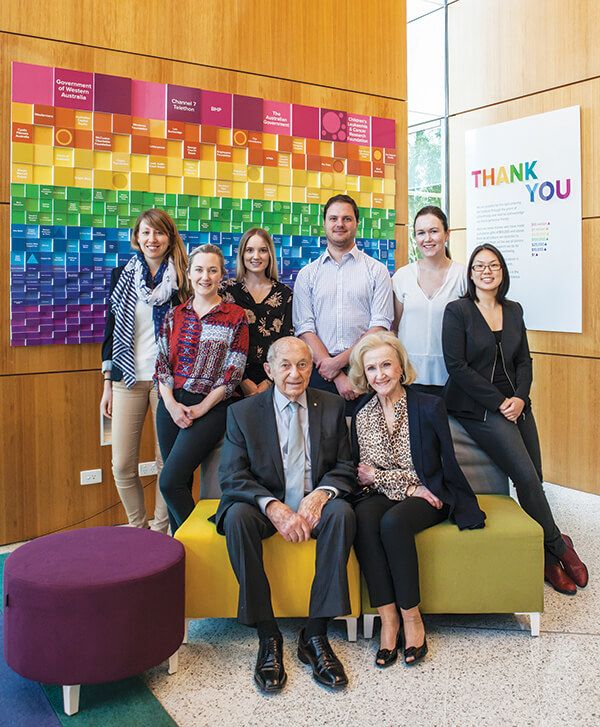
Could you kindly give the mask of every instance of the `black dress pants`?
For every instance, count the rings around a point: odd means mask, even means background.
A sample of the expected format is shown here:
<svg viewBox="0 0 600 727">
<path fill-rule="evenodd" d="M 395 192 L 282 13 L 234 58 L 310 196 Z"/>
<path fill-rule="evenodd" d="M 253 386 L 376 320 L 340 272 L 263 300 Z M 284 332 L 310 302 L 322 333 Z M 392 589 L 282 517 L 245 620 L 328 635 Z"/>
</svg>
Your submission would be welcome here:
<svg viewBox="0 0 600 727">
<path fill-rule="evenodd" d="M 357 504 L 355 508 L 357 531 L 354 545 L 356 554 L 367 584 L 371 606 L 376 607 L 394 603 L 406 610 L 418 605 L 420 600 L 418 563 L 415 534 L 447 519 L 449 510 L 446 504 L 439 511 L 422 498 L 410 497 L 402 501 L 391 500 L 384 495 L 377 493 Z"/>
<path fill-rule="evenodd" d="M 251 626 L 274 618 L 271 602 L 271 593 L 263 562 L 262 540 L 274 534 L 276 530 L 270 521 L 256 506 L 246 503 L 236 502 L 227 510 L 224 520 L 224 528 L 230 560 L 240 586 L 238 609 L 238 619 L 240 623 Z M 355 521 L 353 509 L 346 501 L 336 498 L 326 503 L 322 511 L 321 519 L 313 531 L 311 536 L 317 540 L 315 570 L 310 597 L 309 618 L 331 618 L 348 614 L 351 609 L 348 589 L 347 563 L 355 532 Z M 290 573 L 289 578 L 293 580 L 294 574 Z"/>
</svg>

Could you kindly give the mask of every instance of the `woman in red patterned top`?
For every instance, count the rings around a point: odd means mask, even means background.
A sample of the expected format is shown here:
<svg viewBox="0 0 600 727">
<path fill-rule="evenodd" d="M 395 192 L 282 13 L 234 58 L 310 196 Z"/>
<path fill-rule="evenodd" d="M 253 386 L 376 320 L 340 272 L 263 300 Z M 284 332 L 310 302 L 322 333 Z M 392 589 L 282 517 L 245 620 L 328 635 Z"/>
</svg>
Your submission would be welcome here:
<svg viewBox="0 0 600 727">
<path fill-rule="evenodd" d="M 159 339 L 155 373 L 161 397 L 157 412 L 157 426 L 159 442 L 164 463 L 160 479 L 160 488 L 167 503 L 172 533 L 187 519 L 195 506 L 191 493 L 194 471 L 221 439 L 225 430 L 227 406 L 243 375 L 248 351 L 248 325 L 244 310 L 237 305 L 225 303 L 217 293 L 225 271 L 223 255 L 217 246 L 206 244 L 195 249 L 189 256 L 188 273 L 194 296 L 185 303 L 171 310 L 165 318 Z"/>
</svg>

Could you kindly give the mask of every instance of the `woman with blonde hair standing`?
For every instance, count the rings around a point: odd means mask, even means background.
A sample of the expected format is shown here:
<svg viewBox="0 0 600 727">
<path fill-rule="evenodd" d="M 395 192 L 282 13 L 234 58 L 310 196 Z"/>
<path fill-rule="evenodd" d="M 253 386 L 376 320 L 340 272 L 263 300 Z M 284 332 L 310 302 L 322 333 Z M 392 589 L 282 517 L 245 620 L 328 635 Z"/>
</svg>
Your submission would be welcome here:
<svg viewBox="0 0 600 727">
<path fill-rule="evenodd" d="M 104 387 L 101 403 L 102 415 L 112 419 L 112 458 L 115 483 L 131 527 L 149 528 L 145 504 L 143 487 L 138 474 L 139 454 L 141 434 L 148 407 L 152 410 L 155 433 L 155 455 L 159 475 L 163 464 L 156 436 L 156 411 L 158 400 L 153 378 L 157 349 L 157 339 L 163 319 L 169 308 L 187 298 L 189 288 L 186 270 L 187 258 L 183 242 L 171 217 L 161 209 L 150 209 L 140 213 L 132 233 L 131 244 L 136 253 L 128 263 L 113 270 L 109 291 L 108 310 L 102 351 Z M 154 529 L 166 532 L 168 525 L 167 508 L 159 489 L 157 477 Z"/>
</svg>

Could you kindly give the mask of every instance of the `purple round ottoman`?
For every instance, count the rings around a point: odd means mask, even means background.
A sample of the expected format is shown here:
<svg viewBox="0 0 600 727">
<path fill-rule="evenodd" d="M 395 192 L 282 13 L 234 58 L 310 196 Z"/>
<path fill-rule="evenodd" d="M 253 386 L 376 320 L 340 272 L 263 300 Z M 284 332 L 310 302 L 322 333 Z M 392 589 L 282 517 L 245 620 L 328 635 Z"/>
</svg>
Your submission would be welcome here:
<svg viewBox="0 0 600 727">
<path fill-rule="evenodd" d="M 181 644 L 184 631 L 184 605 L 185 551 L 180 542 L 166 535 L 148 530 L 125 527 L 97 527 L 44 536 L 21 546 L 7 557 L 4 572 L 4 649 L 6 663 L 19 674 L 34 681 L 63 685 L 93 684 L 130 677 L 158 664 L 173 655 Z"/>
</svg>

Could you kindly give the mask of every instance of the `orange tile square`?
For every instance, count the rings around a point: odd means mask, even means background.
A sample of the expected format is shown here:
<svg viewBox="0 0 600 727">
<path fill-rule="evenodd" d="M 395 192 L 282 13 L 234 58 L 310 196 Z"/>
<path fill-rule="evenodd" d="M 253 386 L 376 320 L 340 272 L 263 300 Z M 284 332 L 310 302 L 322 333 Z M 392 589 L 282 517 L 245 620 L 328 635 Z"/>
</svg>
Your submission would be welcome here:
<svg viewBox="0 0 600 727">
<path fill-rule="evenodd" d="M 165 193 L 166 189 L 166 177 L 158 174 L 150 174 L 148 177 L 148 191 L 155 193 Z"/>
<path fill-rule="evenodd" d="M 185 177 L 184 176 L 183 183 L 184 194 L 199 196 L 201 193 L 201 181 L 199 178 Z"/>
<path fill-rule="evenodd" d="M 75 146 L 80 149 L 90 150 L 93 149 L 93 132 L 90 130 L 85 130 L 75 129 Z"/>
<path fill-rule="evenodd" d="M 248 140 L 247 145 L 250 147 L 258 148 L 258 147 L 262 148 L 263 144 L 263 137 L 262 133 L 254 131 L 248 131 Z"/>
<path fill-rule="evenodd" d="M 280 168 L 291 168 L 291 153 L 279 153 L 277 156 L 277 163 Z"/>
<path fill-rule="evenodd" d="M 167 142 L 165 138 L 151 136 L 149 139 L 149 151 L 150 155 L 159 156 L 167 156 Z"/>
<path fill-rule="evenodd" d="M 216 144 L 217 142 L 217 128 L 213 126 L 209 125 L 201 125 L 201 140 L 203 143 Z"/>
<path fill-rule="evenodd" d="M 57 126 L 69 128 L 74 128 L 75 124 L 75 111 L 72 109 L 56 107 L 55 110 L 55 125 Z"/>
<path fill-rule="evenodd" d="M 112 132 L 112 115 L 104 113 L 94 112 L 94 118 L 93 125 L 94 131 L 105 132 L 109 133 Z M 59 125 L 58 114 L 57 115 L 57 125 Z"/>
<path fill-rule="evenodd" d="M 54 140 L 54 145 L 60 147 L 67 147 L 74 146 L 75 141 L 74 138 L 74 129 L 70 129 L 62 127 L 55 127 Z"/>
<path fill-rule="evenodd" d="M 270 150 L 263 150 L 263 162 L 264 166 L 276 167 L 278 164 L 278 157 L 277 152 Z"/>
<path fill-rule="evenodd" d="M 156 137 L 164 139 L 166 138 L 166 121 L 162 120 L 153 119 L 149 119 L 150 137 Z"/>
<path fill-rule="evenodd" d="M 145 118 L 137 117 L 132 117 L 132 135 L 138 135 L 146 137 L 150 137 L 150 127 L 149 120 Z"/>
<path fill-rule="evenodd" d="M 234 129 L 232 136 L 232 142 L 233 146 L 239 148 L 243 147 L 247 147 L 248 143 L 248 132 L 244 130 Z"/>
<path fill-rule="evenodd" d="M 89 188 L 93 186 L 93 173 L 91 169 L 85 169 L 75 168 L 73 177 L 75 186 L 82 188 Z"/>
<path fill-rule="evenodd" d="M 238 164 L 247 164 L 248 153 L 246 147 L 238 148 L 234 147 L 232 150 L 232 159 L 233 163 Z"/>
<path fill-rule="evenodd" d="M 395 149 L 389 149 L 385 148 L 384 151 L 384 162 L 387 166 L 387 164 L 395 164 L 397 160 L 397 155 Z"/>
<path fill-rule="evenodd" d="M 167 166 L 167 161 L 165 156 L 161 156 L 149 155 L 149 170 L 150 174 L 162 175 L 166 174 Z"/>
<path fill-rule="evenodd" d="M 130 149 L 132 154 L 149 154 L 150 149 L 149 146 L 150 142 L 150 138 L 146 136 L 136 135 L 131 135 L 131 145 Z"/>
<path fill-rule="evenodd" d="M 217 196 L 224 197 L 230 197 L 232 193 L 232 181 L 225 181 L 220 179 L 216 181 L 216 192 Z"/>
<path fill-rule="evenodd" d="M 321 165 L 320 167 L 322 172 L 333 172 L 333 159 L 329 157 L 323 157 L 322 155 L 321 160 Z"/>
<path fill-rule="evenodd" d="M 216 161 L 216 145 L 206 144 L 202 143 L 199 148 L 200 155 L 200 159 L 206 161 Z"/>
<path fill-rule="evenodd" d="M 21 144 L 33 144 L 33 125 L 13 122 L 12 127 L 12 141 Z"/>
<path fill-rule="evenodd" d="M 284 135 L 278 135 L 278 150 L 281 152 L 293 152 L 293 141 L 292 137 Z"/>
<path fill-rule="evenodd" d="M 217 144 L 227 145 L 232 146 L 232 128 L 217 128 Z"/>
<path fill-rule="evenodd" d="M 112 157 L 112 167 L 113 171 L 117 171 L 128 172 L 131 170 L 131 162 L 129 154 L 113 152 Z"/>
<path fill-rule="evenodd" d="M 75 110 L 75 121 L 74 126 L 76 130 L 86 130 L 91 132 L 93 129 L 93 124 L 94 116 L 93 112 L 89 111 Z"/>
<path fill-rule="evenodd" d="M 183 140 L 167 140 L 167 157 L 181 159 L 183 158 Z"/>
<path fill-rule="evenodd" d="M 74 186 L 74 171 L 73 167 L 54 167 L 54 184 L 57 186 Z"/>
<path fill-rule="evenodd" d="M 306 170 L 306 156 L 303 154 L 292 153 L 292 168 L 299 170 Z"/>
<path fill-rule="evenodd" d="M 263 149 L 273 151 L 277 151 L 277 136 L 273 134 L 263 133 L 262 138 L 262 143 Z"/>
<path fill-rule="evenodd" d="M 53 126 L 55 117 L 55 110 L 53 106 L 49 106 L 36 104 L 34 106 L 33 121 L 36 125 Z"/>
<path fill-rule="evenodd" d="M 320 171 L 321 167 L 321 157 L 309 154 L 307 154 L 306 161 L 306 169 L 310 171 Z"/>
<path fill-rule="evenodd" d="M 248 164 L 254 166 L 262 166 L 264 162 L 263 161 L 263 153 L 262 148 L 248 148 Z"/>
<path fill-rule="evenodd" d="M 300 154 L 306 154 L 306 139 L 299 137 L 294 137 L 292 141 L 292 152 Z"/>
<path fill-rule="evenodd" d="M 93 145 L 95 150 L 112 151 L 112 134 L 110 133 L 94 131 L 94 140 Z"/>
<path fill-rule="evenodd" d="M 182 140 L 185 138 L 185 123 L 183 122 L 168 120 L 167 125 L 166 133 L 167 139 Z"/>
<path fill-rule="evenodd" d="M 313 156 L 320 156 L 320 144 L 319 140 L 311 139 L 306 139 L 306 154 Z"/>
<path fill-rule="evenodd" d="M 35 126 L 33 131 L 34 135 L 34 144 L 41 144 L 49 146 L 53 146 L 54 140 L 54 128 L 48 127 L 41 127 Z"/>
<path fill-rule="evenodd" d="M 186 141 L 184 144 L 183 159 L 200 159 L 200 145 L 198 142 L 194 142 Z"/>
<path fill-rule="evenodd" d="M 370 162 L 362 161 L 360 163 L 360 175 L 363 176 L 372 176 L 372 165 Z"/>
<path fill-rule="evenodd" d="M 30 104 L 12 103 L 11 108 L 11 117 L 13 122 L 33 124 L 34 106 Z"/>
<path fill-rule="evenodd" d="M 114 134 L 131 134 L 132 126 L 132 117 L 128 115 L 113 114 L 112 130 Z"/>
<path fill-rule="evenodd" d="M 347 158 L 348 154 L 348 144 L 344 142 L 333 142 L 333 156 L 339 158 L 343 159 Z"/>
<path fill-rule="evenodd" d="M 149 175 L 145 173 L 135 172 L 130 173 L 131 189 L 137 191 L 148 191 L 148 181 Z"/>
<path fill-rule="evenodd" d="M 113 144 L 113 151 L 121 153 L 130 153 L 130 142 L 131 136 L 127 135 L 118 134 L 114 134 L 112 138 Z"/>
<path fill-rule="evenodd" d="M 384 164 L 379 162 L 373 162 L 372 169 L 372 171 L 373 177 L 377 177 L 382 178 L 385 176 L 384 168 Z"/>
<path fill-rule="evenodd" d="M 186 123 L 184 126 L 184 140 L 192 142 L 199 142 L 200 138 L 200 126 L 197 124 L 192 124 Z"/>
<path fill-rule="evenodd" d="M 359 160 L 360 156 L 359 147 L 353 144 L 347 144 L 347 160 Z"/>
<path fill-rule="evenodd" d="M 232 146 L 220 145 L 218 144 L 216 147 L 216 162 L 232 162 Z"/>
<path fill-rule="evenodd" d="M 360 161 L 369 162 L 371 161 L 371 149 L 368 147 L 358 146 L 359 159 Z"/>
</svg>

